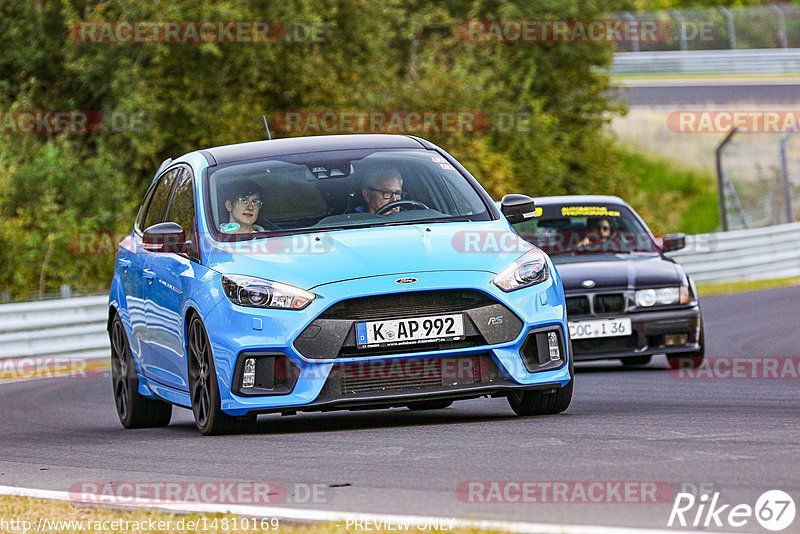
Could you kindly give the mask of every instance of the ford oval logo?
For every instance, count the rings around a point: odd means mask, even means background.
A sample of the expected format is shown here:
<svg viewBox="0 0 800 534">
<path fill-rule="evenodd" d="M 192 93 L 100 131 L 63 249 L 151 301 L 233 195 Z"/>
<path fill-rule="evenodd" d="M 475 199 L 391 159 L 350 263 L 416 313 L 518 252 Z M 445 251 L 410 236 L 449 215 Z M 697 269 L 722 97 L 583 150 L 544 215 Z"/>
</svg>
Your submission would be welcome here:
<svg viewBox="0 0 800 534">
<path fill-rule="evenodd" d="M 400 284 L 412 284 L 418 282 L 418 279 L 413 277 L 409 277 L 405 278 L 400 278 L 396 280 L 395 279 L 395 283 Z"/>
<path fill-rule="evenodd" d="M 581 286 L 588 289 L 591 288 L 595 287 L 596 283 L 594 280 L 589 279 L 585 280 L 581 283 Z"/>
</svg>

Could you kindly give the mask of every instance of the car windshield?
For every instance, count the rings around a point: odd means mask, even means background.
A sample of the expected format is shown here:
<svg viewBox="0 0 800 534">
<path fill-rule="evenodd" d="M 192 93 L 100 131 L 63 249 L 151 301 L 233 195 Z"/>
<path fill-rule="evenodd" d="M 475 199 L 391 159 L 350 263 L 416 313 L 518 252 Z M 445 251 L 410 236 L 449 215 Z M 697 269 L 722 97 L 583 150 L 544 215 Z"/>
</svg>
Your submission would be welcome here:
<svg viewBox="0 0 800 534">
<path fill-rule="evenodd" d="M 235 235 L 245 238 L 329 230 L 363 226 L 491 219 L 485 203 L 466 178 L 443 157 L 431 150 L 350 150 L 290 155 L 238 162 L 209 169 L 207 180 L 207 212 L 216 236 Z"/>
<path fill-rule="evenodd" d="M 537 206 L 535 218 L 513 225 L 523 239 L 535 245 L 552 255 L 559 254 L 579 254 L 600 253 L 657 252 L 658 249 L 649 232 L 627 206 L 601 203 L 568 203 Z"/>
</svg>

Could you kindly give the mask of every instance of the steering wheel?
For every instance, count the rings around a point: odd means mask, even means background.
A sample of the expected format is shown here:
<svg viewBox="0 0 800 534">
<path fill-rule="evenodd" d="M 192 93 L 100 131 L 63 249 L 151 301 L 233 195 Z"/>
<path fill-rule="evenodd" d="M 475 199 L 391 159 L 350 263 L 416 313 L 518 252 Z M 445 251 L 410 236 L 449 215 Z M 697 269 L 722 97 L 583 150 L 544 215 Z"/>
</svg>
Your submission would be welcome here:
<svg viewBox="0 0 800 534">
<path fill-rule="evenodd" d="M 375 213 L 377 215 L 383 215 L 389 211 L 397 207 L 405 206 L 411 209 L 430 209 L 428 206 L 421 202 L 413 200 L 399 200 L 390 202 L 378 209 Z"/>
</svg>

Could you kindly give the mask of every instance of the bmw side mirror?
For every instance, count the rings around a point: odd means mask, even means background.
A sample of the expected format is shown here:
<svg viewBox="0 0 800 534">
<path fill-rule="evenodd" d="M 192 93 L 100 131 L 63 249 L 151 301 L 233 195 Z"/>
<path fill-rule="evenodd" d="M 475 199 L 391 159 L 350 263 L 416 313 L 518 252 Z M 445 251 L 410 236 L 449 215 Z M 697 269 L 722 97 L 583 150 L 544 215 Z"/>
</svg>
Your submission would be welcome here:
<svg viewBox="0 0 800 534">
<path fill-rule="evenodd" d="M 517 194 L 507 194 L 502 198 L 501 205 L 501 211 L 508 220 L 511 225 L 519 223 L 534 217 L 535 213 L 535 203 L 533 199 L 525 195 Z"/>
<path fill-rule="evenodd" d="M 186 246 L 186 238 L 185 233 L 182 227 L 176 223 L 172 222 L 164 222 L 149 227 L 144 231 L 142 241 L 145 249 L 153 252 L 172 253 L 183 253 Z"/>
<path fill-rule="evenodd" d="M 664 252 L 674 251 L 682 249 L 686 247 L 686 237 L 684 233 L 666 234 L 662 239 L 662 248 Z"/>
</svg>

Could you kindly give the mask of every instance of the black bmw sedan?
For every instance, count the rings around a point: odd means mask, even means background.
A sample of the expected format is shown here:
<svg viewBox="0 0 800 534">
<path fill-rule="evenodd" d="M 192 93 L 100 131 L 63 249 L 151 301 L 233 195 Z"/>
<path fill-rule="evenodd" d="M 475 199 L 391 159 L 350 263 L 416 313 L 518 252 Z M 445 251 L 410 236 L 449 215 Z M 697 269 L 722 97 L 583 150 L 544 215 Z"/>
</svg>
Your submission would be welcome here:
<svg viewBox="0 0 800 534">
<path fill-rule="evenodd" d="M 560 196 L 536 198 L 535 216 L 513 226 L 520 235 L 549 254 L 561 276 L 565 291 L 570 333 L 576 360 L 620 359 L 627 366 L 646 365 L 654 354 L 666 354 L 670 368 L 699 366 L 704 357 L 703 322 L 694 284 L 681 266 L 663 253 L 685 247 L 685 235 L 672 234 L 656 239 L 641 217 L 621 198 L 610 196 Z"/>
</svg>

